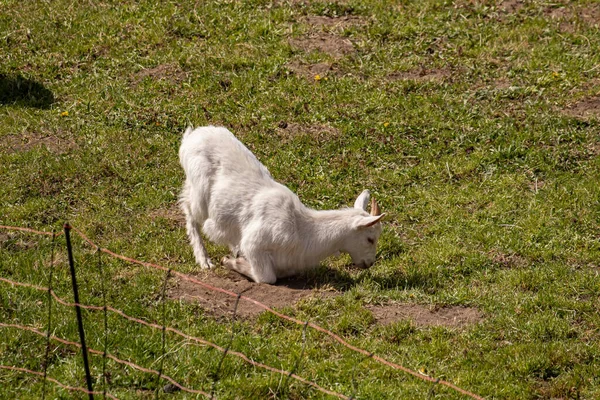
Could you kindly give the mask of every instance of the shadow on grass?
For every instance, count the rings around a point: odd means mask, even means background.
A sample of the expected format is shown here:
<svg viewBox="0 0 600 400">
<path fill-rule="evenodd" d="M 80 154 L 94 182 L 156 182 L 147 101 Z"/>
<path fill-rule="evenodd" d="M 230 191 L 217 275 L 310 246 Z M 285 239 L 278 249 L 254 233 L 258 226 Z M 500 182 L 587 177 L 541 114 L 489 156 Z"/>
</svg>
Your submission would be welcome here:
<svg viewBox="0 0 600 400">
<path fill-rule="evenodd" d="M 35 81 L 25 78 L 20 75 L 10 76 L 0 73 L 0 105 L 8 105 L 13 104 L 18 106 L 45 109 L 49 108 L 54 101 L 54 96 L 52 92 L 41 84 Z"/>
<path fill-rule="evenodd" d="M 434 292 L 439 286 L 439 279 L 433 273 L 426 271 L 420 271 L 416 270 L 410 271 L 404 271 L 399 269 L 384 275 L 367 273 L 361 276 L 361 281 L 371 281 L 377 284 L 380 288 L 385 290 L 394 289 L 406 290 L 413 289 L 421 289 L 429 293 Z"/>
<path fill-rule="evenodd" d="M 305 274 L 295 277 L 279 279 L 277 280 L 276 285 L 286 287 L 292 289 L 307 290 L 329 288 L 334 288 L 335 290 L 343 292 L 349 289 L 357 283 L 356 279 L 346 270 L 339 270 L 334 268 L 330 268 L 323 266 L 321 266 L 315 269 L 307 271 Z"/>
<path fill-rule="evenodd" d="M 277 281 L 277 286 L 285 286 L 294 289 L 317 289 L 329 287 L 341 292 L 347 291 L 351 289 L 355 286 L 364 283 L 373 282 L 379 287 L 386 290 L 391 289 L 409 290 L 410 289 L 421 289 L 427 292 L 434 292 L 439 286 L 439 278 L 430 272 L 424 271 L 408 271 L 398 270 L 382 274 L 374 274 L 368 269 L 359 269 L 350 265 L 342 269 L 322 267 L 310 271 L 305 275 L 297 278 L 283 279 Z"/>
</svg>

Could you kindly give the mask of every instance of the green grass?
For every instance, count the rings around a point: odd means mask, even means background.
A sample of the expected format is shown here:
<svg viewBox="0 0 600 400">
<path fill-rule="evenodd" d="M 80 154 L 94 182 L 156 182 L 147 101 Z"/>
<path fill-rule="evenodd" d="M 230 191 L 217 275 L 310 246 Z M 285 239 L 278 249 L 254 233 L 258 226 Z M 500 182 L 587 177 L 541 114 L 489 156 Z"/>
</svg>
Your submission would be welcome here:
<svg viewBox="0 0 600 400">
<path fill-rule="evenodd" d="M 68 220 L 106 248 L 190 273 L 196 270 L 183 227 L 168 216 L 184 178 L 176 156 L 181 134 L 187 125 L 221 124 L 231 129 L 265 164 L 277 180 L 292 188 L 309 207 L 335 208 L 347 205 L 366 187 L 374 193 L 388 216 L 380 243 L 378 262 L 367 272 L 345 271 L 344 261 L 327 260 L 312 279 L 332 279 L 328 269 L 343 277 L 340 297 L 306 301 L 284 311 L 329 328 L 353 344 L 395 362 L 452 382 L 489 399 L 600 398 L 600 181 L 600 115 L 579 117 L 563 110 L 600 92 L 600 7 L 593 1 L 527 1 L 514 11 L 495 1 L 344 1 L 339 3 L 282 1 L 146 2 L 31 2 L 0 0 L 0 224 L 53 230 Z M 463 398 L 451 390 L 431 385 L 352 353 L 317 332 L 308 330 L 306 350 L 297 373 L 335 391 L 367 399 Z M 264 314 L 256 320 L 238 321 L 232 348 L 266 364 L 292 370 L 302 349 L 302 328 Z M 163 321 L 160 294 L 164 275 L 104 257 L 108 304 L 150 321 Z M 320 398 L 325 396 L 297 382 L 226 357 L 215 391 L 219 398 Z M 485 315 L 481 323 L 463 328 L 423 327 L 404 321 L 388 326 L 377 325 L 364 306 L 391 301 L 437 306 L 456 305 L 476 307 Z M 0 231 L 0 277 L 47 286 L 51 239 Z M 167 334 L 165 372 L 187 386 L 210 391 L 220 354 Z M 109 350 L 120 357 L 154 369 L 161 363 L 161 333 L 109 316 Z M 0 321 L 46 328 L 46 294 L 0 283 Z M 168 324 L 226 347 L 233 325 L 211 317 L 196 305 L 169 300 L 165 304 Z M 45 339 L 16 329 L 0 328 L 0 364 L 42 370 Z M 123 399 L 152 397 L 156 378 L 110 362 L 110 392 Z M 101 285 L 94 251 L 75 238 L 83 303 L 101 304 Z M 85 386 L 79 354 L 69 347 L 53 343 L 48 375 L 73 386 Z M 43 380 L 27 374 L 0 371 L 0 399 L 40 399 Z M 352 41 L 355 51 L 340 57 L 290 46 L 289 40 L 324 32 Z M 76 340 L 78 334 L 72 310 L 54 304 L 54 334 Z M 56 291 L 71 299 L 63 237 L 57 240 Z M 101 313 L 84 312 L 89 345 L 102 350 L 104 329 Z M 331 63 L 333 69 L 320 80 L 306 79 L 286 67 L 293 61 L 302 64 Z M 361 22 L 337 27 L 311 27 L 305 20 L 308 15 L 355 16 Z M 314 129 L 335 128 L 330 139 L 308 134 L 288 135 L 278 127 L 281 121 Z M 52 398 L 71 398 L 75 395 L 51 384 L 46 387 Z M 98 388 L 103 358 L 92 356 L 92 371 Z M 217 261 L 225 249 L 210 246 L 210 252 Z M 431 79 L 418 77 L 419 71 L 440 75 Z M 193 398 L 177 392 L 163 397 Z"/>
</svg>

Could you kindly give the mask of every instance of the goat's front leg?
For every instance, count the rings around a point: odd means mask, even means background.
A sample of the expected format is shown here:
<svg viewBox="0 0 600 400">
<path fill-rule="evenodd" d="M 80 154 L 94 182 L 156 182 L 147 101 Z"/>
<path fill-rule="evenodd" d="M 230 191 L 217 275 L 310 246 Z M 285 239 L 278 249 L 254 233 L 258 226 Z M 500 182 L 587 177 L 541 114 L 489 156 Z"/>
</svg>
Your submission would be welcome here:
<svg viewBox="0 0 600 400">
<path fill-rule="evenodd" d="M 233 257 L 234 258 L 238 258 L 243 257 L 239 245 L 229 245 L 229 247 L 231 254 Z M 226 258 L 225 256 L 224 258 Z"/>
<path fill-rule="evenodd" d="M 263 256 L 255 257 L 252 259 L 247 259 L 243 257 L 234 258 L 227 256 L 220 261 L 227 268 L 235 271 L 249 278 L 255 282 L 272 284 L 276 282 L 277 278 L 273 269 L 272 262 L 269 256 Z"/>
</svg>

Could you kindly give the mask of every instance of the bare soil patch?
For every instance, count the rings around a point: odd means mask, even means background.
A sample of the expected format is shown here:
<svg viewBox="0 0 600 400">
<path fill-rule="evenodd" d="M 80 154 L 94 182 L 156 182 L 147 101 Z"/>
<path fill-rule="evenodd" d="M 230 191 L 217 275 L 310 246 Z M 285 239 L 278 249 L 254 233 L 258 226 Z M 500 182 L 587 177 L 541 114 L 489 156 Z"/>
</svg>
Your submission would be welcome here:
<svg viewBox="0 0 600 400">
<path fill-rule="evenodd" d="M 132 78 L 132 83 L 137 86 L 140 83 L 146 78 L 150 78 L 157 81 L 160 80 L 167 80 L 174 83 L 178 83 L 182 81 L 188 77 L 188 73 L 182 70 L 178 65 L 172 64 L 162 64 L 152 68 L 144 69 L 136 73 Z"/>
<path fill-rule="evenodd" d="M 595 156 L 596 156 L 600 155 L 600 142 L 592 142 L 594 143 L 589 143 L 586 147 L 587 152 L 592 155 Z"/>
<path fill-rule="evenodd" d="M 19 237 L 20 235 L 16 233 L 4 232 L 0 232 L 0 248 L 5 248 L 11 250 L 21 251 L 28 250 L 37 246 L 37 242 L 25 240 L 23 237 Z M 8 243 L 15 238 L 19 238 L 12 243 Z"/>
<path fill-rule="evenodd" d="M 515 13 L 519 11 L 524 5 L 524 1 L 522 0 L 502 0 L 498 5 L 498 9 L 503 12 L 508 13 Z"/>
<path fill-rule="evenodd" d="M 500 90 L 504 90 L 508 89 L 512 86 L 510 82 L 507 79 L 501 78 L 494 81 L 493 86 L 496 89 Z"/>
<path fill-rule="evenodd" d="M 298 76 L 301 76 L 307 79 L 311 80 L 315 80 L 318 75 L 321 78 L 338 75 L 339 71 L 335 65 L 327 63 L 307 64 L 303 63 L 299 61 L 293 61 L 287 64 L 286 63 L 286 68 L 291 72 Z"/>
<path fill-rule="evenodd" d="M 7 234 L 9 233 L 1 232 L 0 233 L 0 244 L 1 244 L 9 240 L 10 238 L 11 237 Z"/>
<path fill-rule="evenodd" d="M 532 192 L 536 193 L 540 190 L 544 188 L 546 184 L 545 181 L 536 179 L 529 183 L 529 187 Z"/>
<path fill-rule="evenodd" d="M 172 225 L 177 226 L 185 226 L 185 217 L 178 205 L 175 203 L 165 208 L 161 208 L 153 210 L 149 214 L 150 218 L 154 220 L 154 219 L 161 218 L 169 221 Z"/>
<path fill-rule="evenodd" d="M 564 112 L 567 115 L 578 118 L 585 119 L 596 118 L 600 118 L 600 96 L 588 98 L 581 101 L 567 108 Z"/>
<path fill-rule="evenodd" d="M 249 297 L 262 303 L 272 308 L 279 308 L 292 306 L 302 299 L 313 297 L 323 298 L 333 296 L 333 292 L 318 291 L 310 286 L 305 279 L 287 279 L 278 281 L 276 285 L 262 284 L 251 282 L 237 273 L 229 272 L 227 276 L 221 276 L 207 270 L 196 276 L 196 278 L 210 285 Z M 197 284 L 180 279 L 175 287 L 170 290 L 169 297 L 173 299 L 179 299 L 191 302 L 197 303 L 210 314 L 216 317 L 232 317 L 235 304 L 236 297 L 207 289 Z M 247 301 L 240 300 L 236 315 L 245 318 L 252 318 L 263 312 L 263 308 Z"/>
<path fill-rule="evenodd" d="M 506 253 L 498 251 L 492 251 L 489 255 L 492 261 L 496 264 L 504 268 L 515 268 L 524 267 L 528 265 L 527 260 L 518 254 L 512 253 Z"/>
<path fill-rule="evenodd" d="M 295 137 L 305 136 L 309 136 L 314 139 L 319 143 L 329 141 L 340 136 L 341 134 L 339 130 L 333 127 L 326 125 L 314 124 L 316 125 L 307 125 L 296 123 L 281 122 L 276 132 L 283 142 L 287 142 Z"/>
<path fill-rule="evenodd" d="M 307 24 L 312 26 L 321 28 L 342 29 L 347 28 L 353 26 L 361 26 L 365 25 L 367 21 L 366 18 L 358 16 L 343 16 L 339 17 L 319 16 L 306 16 L 302 21 Z"/>
<path fill-rule="evenodd" d="M 576 25 L 580 22 L 592 26 L 600 26 L 600 6 L 591 6 L 589 7 L 576 8 L 574 7 L 548 7 L 544 10 L 544 14 L 551 19 L 561 21 L 559 26 L 560 30 L 571 33 L 576 32 Z"/>
<path fill-rule="evenodd" d="M 355 50 L 353 45 L 348 39 L 332 34 L 322 32 L 304 37 L 288 39 L 291 46 L 306 52 L 319 51 L 338 58 L 354 52 Z"/>
<path fill-rule="evenodd" d="M 572 11 L 564 7 L 554 8 L 556 7 L 548 7 L 544 10 L 544 14 L 552 19 L 564 19 L 571 18 L 573 15 Z"/>
<path fill-rule="evenodd" d="M 339 5 L 343 5 L 349 2 L 346 0 L 336 0 L 332 1 L 320 0 L 274 0 L 272 5 L 281 7 L 284 6 L 308 6 L 312 3 L 319 3 L 319 2 L 323 3 L 330 2 L 335 3 Z"/>
<path fill-rule="evenodd" d="M 600 5 L 594 5 L 596 6 L 585 7 L 580 10 L 579 15 L 582 20 L 589 25 L 596 26 L 600 25 Z"/>
<path fill-rule="evenodd" d="M 45 147 L 49 152 L 57 155 L 64 154 L 78 147 L 76 143 L 71 140 L 55 135 L 48 135 L 38 132 L 28 132 L 19 136 L 17 134 L 0 137 L 0 149 L 5 149 L 13 153 L 30 151 L 30 150 L 41 147 Z"/>
<path fill-rule="evenodd" d="M 416 326 L 441 326 L 458 328 L 477 323 L 483 319 L 483 314 L 475 308 L 455 306 L 432 309 L 426 306 L 411 304 L 388 304 L 379 306 L 369 306 L 367 307 L 373 314 L 378 323 L 385 325 L 404 320 L 411 320 Z"/>
<path fill-rule="evenodd" d="M 420 82 L 426 82 L 430 81 L 435 82 L 440 82 L 451 78 L 452 74 L 452 71 L 448 69 L 420 69 L 416 70 L 401 72 L 396 72 L 388 75 L 388 80 L 394 81 L 395 80 L 412 80 Z"/>
<path fill-rule="evenodd" d="M 574 12 L 571 9 L 564 7 L 557 8 L 549 7 L 544 10 L 544 15 L 552 20 L 559 21 L 559 27 L 560 31 L 569 33 L 573 33 L 576 29 L 574 18 L 575 16 Z"/>
</svg>

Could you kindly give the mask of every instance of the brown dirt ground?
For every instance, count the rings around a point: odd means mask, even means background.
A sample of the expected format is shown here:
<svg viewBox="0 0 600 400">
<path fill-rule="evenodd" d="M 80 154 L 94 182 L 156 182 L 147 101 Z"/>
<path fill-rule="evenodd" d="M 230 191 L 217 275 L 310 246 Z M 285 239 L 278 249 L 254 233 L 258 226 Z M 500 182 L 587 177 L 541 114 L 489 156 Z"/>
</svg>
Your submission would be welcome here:
<svg viewBox="0 0 600 400">
<path fill-rule="evenodd" d="M 388 75 L 388 80 L 413 80 L 421 82 L 425 82 L 429 81 L 438 82 L 451 78 L 452 74 L 452 71 L 448 69 L 421 69 L 419 70 L 415 70 L 403 72 L 396 72 Z"/>
<path fill-rule="evenodd" d="M 319 291 L 310 287 L 305 279 L 286 279 L 278 281 L 275 285 L 252 283 L 244 277 L 234 272 L 229 271 L 227 276 L 222 276 L 210 271 L 206 271 L 194 276 L 198 279 L 210 285 L 238 293 L 258 301 L 272 308 L 279 308 L 292 306 L 302 299 L 313 297 L 323 298 L 333 296 L 334 292 Z M 236 298 L 223 293 L 212 291 L 189 281 L 179 280 L 169 293 L 170 299 L 177 299 L 197 303 L 210 314 L 218 318 L 232 316 Z M 240 300 L 236 315 L 243 318 L 252 318 L 263 312 L 264 309 L 252 303 Z"/>
<path fill-rule="evenodd" d="M 488 254 L 494 263 L 499 265 L 505 268 L 517 268 L 527 266 L 527 260 L 518 254 L 514 254 L 505 253 L 497 251 L 493 251 Z"/>
<path fill-rule="evenodd" d="M 525 6 L 525 0 L 496 0 L 496 10 L 504 14 L 515 13 Z M 490 3 L 483 0 L 455 0 L 455 8 L 472 7 L 475 5 Z"/>
<path fill-rule="evenodd" d="M 500 78 L 493 82 L 493 86 L 495 89 L 502 90 L 508 89 L 512 86 L 510 82 L 506 79 L 504 78 Z"/>
<path fill-rule="evenodd" d="M 37 242 L 25 240 L 23 237 L 20 237 L 11 247 L 16 250 L 22 251 L 24 250 L 28 250 L 37 246 Z M 21 236 L 17 233 L 11 232 L 4 232 L 0 231 L 0 248 L 7 246 L 6 242 L 16 237 Z"/>
<path fill-rule="evenodd" d="M 150 218 L 153 219 L 160 218 L 168 220 L 173 226 L 185 226 L 185 216 L 176 203 L 174 203 L 164 208 L 155 209 L 149 213 Z"/>
<path fill-rule="evenodd" d="M 0 244 L 1 244 L 9 240 L 10 238 L 9 234 L 4 232 L 1 232 L 0 230 Z"/>
<path fill-rule="evenodd" d="M 600 8 L 599 4 L 594 6 L 586 7 L 580 9 L 579 15 L 581 19 L 589 25 L 596 26 L 600 25 Z"/>
<path fill-rule="evenodd" d="M 144 69 L 135 73 L 132 79 L 132 84 L 137 85 L 140 83 L 146 78 L 148 77 L 154 80 L 167 80 L 171 82 L 176 83 L 183 81 L 188 75 L 188 73 L 180 69 L 180 67 L 174 64 L 162 64 L 152 68 Z"/>
<path fill-rule="evenodd" d="M 540 190 L 546 185 L 544 180 L 534 180 L 530 182 L 529 183 L 529 187 L 532 192 L 536 193 Z"/>
<path fill-rule="evenodd" d="M 341 29 L 347 28 L 353 26 L 361 26 L 366 24 L 366 18 L 358 16 L 343 16 L 335 18 L 326 16 L 307 16 L 301 20 L 307 24 L 316 27 L 334 28 Z"/>
<path fill-rule="evenodd" d="M 299 300 L 316 297 L 322 299 L 335 296 L 337 292 L 318 290 L 308 284 L 305 279 L 287 279 L 278 281 L 276 285 L 260 284 L 248 281 L 245 277 L 230 271 L 225 276 L 209 271 L 203 271 L 195 277 L 210 285 L 249 297 L 272 308 L 293 307 Z M 393 303 L 379 306 L 366 306 L 374 315 L 377 322 L 385 325 L 406 319 L 410 320 L 418 326 L 442 326 L 460 328 L 483 320 L 483 314 L 475 308 L 461 307 L 447 307 L 435 309 L 419 305 Z M 199 285 L 183 280 L 178 280 L 174 287 L 169 290 L 169 298 L 181 300 L 198 304 L 210 314 L 217 318 L 232 318 L 236 300 L 234 296 L 209 290 Z M 247 318 L 254 318 L 265 310 L 252 303 L 240 300 L 236 313 L 236 317 Z"/>
<path fill-rule="evenodd" d="M 552 19 L 564 19 L 571 18 L 573 15 L 572 11 L 571 11 L 565 7 L 556 8 L 554 7 L 548 7 L 544 10 L 544 14 Z"/>
<path fill-rule="evenodd" d="M 373 314 L 378 323 L 385 325 L 407 319 L 412 321 L 416 326 L 441 326 L 457 328 L 463 327 L 480 322 L 483 318 L 483 314 L 475 308 L 455 306 L 436 309 L 431 309 L 426 306 L 411 304 L 401 304 L 394 303 L 380 306 L 369 306 L 367 307 Z"/>
<path fill-rule="evenodd" d="M 308 52 L 317 50 L 338 58 L 354 52 L 355 50 L 350 40 L 328 33 L 320 32 L 320 33 L 298 38 L 289 39 L 290 45 L 303 51 Z"/>
<path fill-rule="evenodd" d="M 299 61 L 293 61 L 287 64 L 286 63 L 286 68 L 291 72 L 298 76 L 302 76 L 309 80 L 314 81 L 317 74 L 322 78 L 334 75 L 338 75 L 339 71 L 335 65 L 327 63 L 307 64 L 303 63 Z"/>
<path fill-rule="evenodd" d="M 565 32 L 572 33 L 576 31 L 576 26 L 579 21 L 591 26 L 596 26 L 600 25 L 600 6 L 592 6 L 588 7 L 577 8 L 571 7 L 548 7 L 544 10 L 544 14 L 551 19 L 560 21 L 559 29 Z"/>
<path fill-rule="evenodd" d="M 0 137 L 0 149 L 6 149 L 14 153 L 19 152 L 25 152 L 43 146 L 50 152 L 57 155 L 64 154 L 78 147 L 76 143 L 70 140 L 54 135 L 47 135 L 37 132 L 29 132 L 22 135 L 9 135 Z"/>
<path fill-rule="evenodd" d="M 312 3 L 327 3 L 325 2 L 340 4 L 346 4 L 349 2 L 346 0 L 336 0 L 332 1 L 320 0 L 273 0 L 273 5 L 281 7 L 282 6 L 297 6 L 295 5 L 309 6 L 311 2 Z"/>
<path fill-rule="evenodd" d="M 282 122 L 276 131 L 277 135 L 281 138 L 282 141 L 286 142 L 295 137 L 307 135 L 313 138 L 318 142 L 325 142 L 338 137 L 341 135 L 339 130 L 330 126 L 317 124 L 313 125 L 307 125 L 296 123 L 290 123 Z"/>
<path fill-rule="evenodd" d="M 522 0 L 502 0 L 498 5 L 498 9 L 501 11 L 508 13 L 514 13 L 519 11 L 524 5 L 524 1 Z"/>
<path fill-rule="evenodd" d="M 596 118 L 600 118 L 600 96 L 585 99 L 567 108 L 564 112 L 567 115 L 574 117 L 583 119 Z"/>
</svg>

